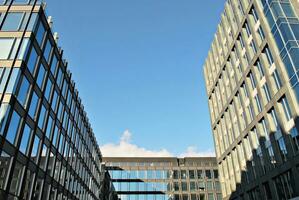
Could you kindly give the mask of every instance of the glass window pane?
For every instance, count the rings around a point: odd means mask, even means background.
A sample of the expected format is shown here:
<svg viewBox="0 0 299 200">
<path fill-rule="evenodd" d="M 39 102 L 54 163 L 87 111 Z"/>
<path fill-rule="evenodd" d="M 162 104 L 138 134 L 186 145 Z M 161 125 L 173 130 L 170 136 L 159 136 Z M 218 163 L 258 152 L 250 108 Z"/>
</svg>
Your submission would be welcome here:
<svg viewBox="0 0 299 200">
<path fill-rule="evenodd" d="M 28 80 L 24 75 L 22 81 L 22 82 L 18 92 L 17 97 L 20 103 L 25 107 L 26 107 L 27 101 L 29 94 L 30 84 Z"/>
<path fill-rule="evenodd" d="M 18 55 L 18 59 L 22 60 L 25 56 L 29 45 L 28 46 L 29 42 L 29 38 L 24 38 L 21 45 Z M 15 45 L 15 50 L 18 46 Z"/>
<path fill-rule="evenodd" d="M 9 128 L 7 132 L 6 139 L 12 144 L 14 144 L 17 133 L 19 129 L 21 118 L 18 113 L 14 111 L 9 124 Z"/>
<path fill-rule="evenodd" d="M 0 41 L 0 59 L 8 59 L 9 56 L 14 42 L 14 39 L 12 38 L 1 38 Z"/>
<path fill-rule="evenodd" d="M 32 31 L 36 28 L 35 27 L 37 21 L 37 18 L 38 14 L 36 13 L 32 13 L 29 24 L 27 28 L 27 31 Z"/>
<path fill-rule="evenodd" d="M 8 13 L 3 25 L 2 28 L 3 31 L 18 31 L 20 27 L 22 18 L 23 18 L 23 13 Z"/>
<path fill-rule="evenodd" d="M 42 43 L 45 33 L 45 29 L 42 22 L 40 21 L 37 33 L 36 34 L 36 39 L 39 45 L 40 45 L 41 47 Z"/>
<path fill-rule="evenodd" d="M 32 47 L 31 52 L 30 54 L 27 62 L 27 66 L 29 70 L 31 73 L 32 74 L 34 74 L 34 70 L 37 62 L 37 55 L 36 51 L 34 47 Z"/>
<path fill-rule="evenodd" d="M 12 194 L 18 196 L 22 181 L 22 174 L 24 173 L 22 173 L 24 169 L 23 165 L 18 162 L 17 161 L 13 172 L 13 176 L 11 178 L 11 183 L 9 191 Z"/>
<path fill-rule="evenodd" d="M 49 61 L 51 51 L 52 47 L 51 43 L 48 39 L 45 50 L 44 51 L 44 56 L 47 62 L 48 61 Z"/>
<path fill-rule="evenodd" d="M 24 128 L 22 137 L 21 142 L 19 149 L 23 154 L 27 155 L 29 148 L 29 142 L 32 130 L 31 129 L 26 123 Z"/>
<path fill-rule="evenodd" d="M 38 159 L 38 153 L 40 140 L 38 136 L 35 136 L 31 152 L 31 159 L 37 163 Z"/>
<path fill-rule="evenodd" d="M 33 92 L 30 106 L 29 110 L 29 114 L 34 120 L 36 116 L 36 111 L 38 103 L 39 98 L 38 97 L 35 92 Z"/>
<path fill-rule="evenodd" d="M 47 111 L 45 107 L 44 107 L 42 104 L 40 113 L 38 123 L 39 128 L 43 130 L 44 123 L 46 116 Z"/>
<path fill-rule="evenodd" d="M 37 83 L 39 87 L 41 90 L 43 89 L 43 85 L 45 77 L 46 71 L 42 63 L 40 66 L 39 73 L 38 71 Z"/>
<path fill-rule="evenodd" d="M 0 109 L 0 134 L 3 135 L 3 131 L 7 120 L 9 107 L 9 104 L 6 103 L 2 103 Z"/>
<path fill-rule="evenodd" d="M 5 185 L 5 183 L 7 176 L 9 173 L 10 163 L 11 157 L 4 151 L 2 151 L 0 157 L 1 161 L 0 176 L 0 189 L 4 189 Z"/>
<path fill-rule="evenodd" d="M 12 71 L 12 73 L 10 77 L 8 85 L 6 91 L 6 93 L 13 93 L 16 85 L 16 81 L 18 78 L 20 70 L 19 68 L 13 68 Z"/>
</svg>

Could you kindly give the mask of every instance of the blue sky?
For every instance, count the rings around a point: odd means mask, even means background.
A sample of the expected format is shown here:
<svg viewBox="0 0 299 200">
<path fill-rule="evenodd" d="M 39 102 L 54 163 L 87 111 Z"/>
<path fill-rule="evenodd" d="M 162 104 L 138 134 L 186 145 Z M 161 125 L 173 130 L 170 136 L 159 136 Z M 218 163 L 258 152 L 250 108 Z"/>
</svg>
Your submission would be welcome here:
<svg viewBox="0 0 299 200">
<path fill-rule="evenodd" d="M 63 49 L 65 57 L 69 62 L 69 66 L 96 136 L 101 147 L 107 145 L 115 149 L 123 142 L 134 148 L 156 152 L 164 151 L 172 155 L 183 155 L 186 151 L 197 152 L 211 152 L 213 148 L 213 141 L 211 133 L 207 100 L 202 71 L 202 67 L 211 43 L 224 6 L 225 0 L 213 0 L 209 1 L 195 0 L 95 0 L 84 1 L 78 0 L 47 0 L 47 14 L 52 16 L 54 20 L 54 31 L 58 32 L 60 37 L 59 42 Z"/>
</svg>

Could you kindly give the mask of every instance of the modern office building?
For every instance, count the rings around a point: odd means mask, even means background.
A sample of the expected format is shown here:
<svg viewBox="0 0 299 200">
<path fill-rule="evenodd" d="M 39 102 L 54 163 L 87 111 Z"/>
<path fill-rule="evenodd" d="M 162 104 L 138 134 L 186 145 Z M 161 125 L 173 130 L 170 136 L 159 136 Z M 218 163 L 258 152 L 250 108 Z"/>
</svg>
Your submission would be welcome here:
<svg viewBox="0 0 299 200">
<path fill-rule="evenodd" d="M 218 174 L 217 163 L 215 158 L 163 158 L 133 158 L 129 157 L 125 158 L 105 157 L 103 159 L 110 174 L 116 191 L 121 200 L 222 200 L 221 194 L 220 183 L 218 179 Z"/>
<path fill-rule="evenodd" d="M 101 169 L 101 153 L 93 132 L 76 89 L 70 73 L 67 68 L 67 63 L 63 58 L 63 52 L 57 45 L 57 35 L 52 33 L 51 27 L 52 25 L 51 18 L 46 18 L 43 4 L 35 0 L 2 0 L 0 4 L 0 199 L 15 200 L 19 199 L 48 200 L 61 199 L 99 200 L 102 194 L 101 181 L 106 172 Z"/>
<path fill-rule="evenodd" d="M 204 65 L 204 69 L 210 114 L 222 190 L 224 199 L 247 199 L 251 200 L 266 199 L 275 199 L 282 200 L 286 199 L 299 198 L 299 122 L 298 118 L 299 112 L 299 31 L 299 21 L 298 16 L 299 4 L 298 0 L 228 0 L 225 4 L 225 9 Z"/>
</svg>

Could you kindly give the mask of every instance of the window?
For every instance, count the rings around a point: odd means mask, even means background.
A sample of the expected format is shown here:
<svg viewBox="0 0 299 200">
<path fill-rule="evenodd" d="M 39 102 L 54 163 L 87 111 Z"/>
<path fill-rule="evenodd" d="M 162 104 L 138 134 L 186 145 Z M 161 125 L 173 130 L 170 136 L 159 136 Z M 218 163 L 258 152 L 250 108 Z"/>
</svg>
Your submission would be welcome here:
<svg viewBox="0 0 299 200">
<path fill-rule="evenodd" d="M 181 179 L 186 179 L 187 178 L 187 174 L 186 170 L 182 170 L 181 173 Z"/>
<path fill-rule="evenodd" d="M 34 139 L 34 140 L 31 152 L 31 158 L 36 164 L 38 161 L 38 153 L 40 140 L 38 136 L 36 135 Z"/>
<path fill-rule="evenodd" d="M 207 181 L 206 184 L 206 190 L 210 191 L 213 190 L 213 185 L 211 181 Z"/>
<path fill-rule="evenodd" d="M 273 147 L 270 145 L 271 146 L 267 147 L 268 153 L 270 160 L 271 164 L 275 165 L 276 163 L 276 159 L 274 154 Z"/>
<path fill-rule="evenodd" d="M 29 94 L 30 84 L 28 80 L 25 76 L 23 76 L 21 85 L 18 92 L 17 97 L 20 103 L 26 108 L 27 102 L 27 101 Z"/>
<path fill-rule="evenodd" d="M 25 125 L 22 136 L 21 141 L 21 143 L 19 149 L 23 154 L 27 155 L 29 150 L 29 146 L 30 136 L 32 132 L 31 128 L 26 124 Z"/>
<path fill-rule="evenodd" d="M 265 39 L 265 35 L 263 29 L 262 30 L 261 26 L 259 26 L 258 30 L 257 30 L 261 40 L 264 40 Z"/>
<path fill-rule="evenodd" d="M 250 73 L 249 76 L 251 83 L 253 89 L 256 88 L 256 82 L 254 78 L 252 73 Z"/>
<path fill-rule="evenodd" d="M 178 182 L 174 182 L 174 191 L 179 191 L 179 183 Z"/>
<path fill-rule="evenodd" d="M 280 128 L 279 127 L 279 126 L 276 113 L 276 112 L 274 108 L 270 111 L 270 115 L 275 125 L 276 129 Z"/>
<path fill-rule="evenodd" d="M 268 86 L 267 87 L 267 83 L 265 83 L 262 87 L 263 90 L 266 97 L 268 103 L 271 99 L 271 98 Z"/>
<path fill-rule="evenodd" d="M 187 191 L 188 190 L 187 187 L 187 183 L 185 182 L 183 182 L 181 183 L 182 187 L 182 191 Z"/>
<path fill-rule="evenodd" d="M 259 59 L 256 63 L 256 66 L 258 70 L 260 76 L 260 80 L 264 75 L 264 68 L 261 62 L 260 61 Z"/>
<path fill-rule="evenodd" d="M 245 23 L 245 28 L 248 38 L 251 34 L 251 31 L 249 26 L 248 23 Z"/>
<path fill-rule="evenodd" d="M 14 0 L 13 3 L 14 4 L 18 4 L 22 5 L 27 4 L 31 1 L 29 0 Z"/>
<path fill-rule="evenodd" d="M 270 140 L 268 131 L 265 119 L 262 119 L 261 124 L 263 135 L 264 136 L 266 140 Z"/>
<path fill-rule="evenodd" d="M 50 60 L 50 55 L 52 47 L 51 43 L 48 39 L 44 52 L 44 56 L 47 62 Z"/>
<path fill-rule="evenodd" d="M 203 171 L 201 170 L 197 170 L 197 175 L 198 179 L 203 179 L 204 177 Z"/>
<path fill-rule="evenodd" d="M 178 170 L 174 170 L 173 173 L 173 177 L 174 179 L 178 179 L 179 178 L 179 174 Z"/>
<path fill-rule="evenodd" d="M 205 200 L 205 194 L 201 194 L 199 195 L 200 199 L 201 200 Z"/>
<path fill-rule="evenodd" d="M 4 31 L 18 31 L 20 29 L 22 20 L 24 13 L 21 13 L 17 12 L 15 13 L 8 13 L 6 18 L 4 22 L 1 30 Z"/>
<path fill-rule="evenodd" d="M 239 41 L 242 49 L 245 47 L 243 39 L 241 35 L 239 37 Z"/>
<path fill-rule="evenodd" d="M 194 170 L 189 170 L 189 177 L 190 179 L 194 179 L 195 178 L 195 174 Z"/>
<path fill-rule="evenodd" d="M 14 42 L 14 38 L 0 38 L 0 59 L 8 59 L 10 55 Z"/>
<path fill-rule="evenodd" d="M 269 200 L 273 199 L 272 198 L 272 196 L 269 184 L 268 182 L 267 182 L 263 184 L 264 191 L 266 195 L 266 199 Z"/>
<path fill-rule="evenodd" d="M 219 175 L 218 174 L 218 170 L 213 170 L 214 175 L 214 179 L 218 179 Z"/>
<path fill-rule="evenodd" d="M 55 53 L 51 64 L 51 71 L 53 75 L 54 77 L 55 75 L 56 69 L 58 61 L 57 59 L 57 55 L 56 57 Z"/>
<path fill-rule="evenodd" d="M 280 89 L 282 85 L 282 83 L 279 75 L 276 69 L 273 71 L 272 77 L 273 76 L 275 83 L 275 84 L 278 90 L 279 89 Z"/>
<path fill-rule="evenodd" d="M 278 199 L 290 199 L 294 197 L 295 197 L 294 190 L 293 185 L 294 187 L 294 182 L 293 177 L 291 173 L 291 171 L 289 171 L 285 173 L 281 175 L 280 175 L 274 179 L 276 189 L 278 197 Z"/>
<path fill-rule="evenodd" d="M 272 65 L 274 62 L 274 60 L 271 52 L 267 46 L 264 50 L 264 52 L 266 55 L 267 60 L 270 65 Z"/>
<path fill-rule="evenodd" d="M 37 78 L 37 83 L 38 85 L 41 90 L 43 89 L 43 85 L 45 77 L 46 72 L 45 68 L 43 64 L 41 64 L 40 67 Z"/>
<path fill-rule="evenodd" d="M 45 29 L 41 20 L 39 23 L 39 25 L 36 35 L 36 39 L 39 45 L 42 46 L 43 39 L 45 34 Z"/>
<path fill-rule="evenodd" d="M 299 135 L 297 130 L 296 127 L 293 127 L 290 131 L 293 141 L 294 149 L 297 153 L 299 150 Z"/>
<path fill-rule="evenodd" d="M 258 15 L 255 9 L 256 8 L 252 8 L 251 13 L 253 17 L 255 22 L 257 22 L 259 19 Z"/>
<path fill-rule="evenodd" d="M 48 101 L 49 103 L 50 101 L 51 91 L 53 84 L 51 80 L 49 78 L 45 89 L 45 94 L 44 95 Z"/>
<path fill-rule="evenodd" d="M 38 123 L 39 128 L 43 130 L 44 124 L 45 119 L 46 121 L 46 116 L 47 112 L 46 107 L 45 109 L 44 105 L 40 106 L 42 107 L 40 113 Z"/>
<path fill-rule="evenodd" d="M 251 47 L 255 55 L 257 52 L 257 48 L 255 43 L 253 39 L 250 44 Z"/>
<path fill-rule="evenodd" d="M 33 31 L 35 27 L 37 19 L 38 14 L 37 13 L 33 13 L 32 12 L 31 17 L 29 24 L 27 28 L 27 31 Z"/>
<path fill-rule="evenodd" d="M 280 137 L 277 141 L 279 148 L 281 156 L 283 161 L 286 161 L 287 159 L 287 151 L 284 139 L 282 138 L 284 137 Z"/>
<path fill-rule="evenodd" d="M 3 162 L 2 162 L 3 164 L 1 168 L 0 169 L 0 189 L 4 189 L 5 185 L 5 180 L 6 182 L 7 175 L 9 175 L 9 165 L 11 158 L 5 151 L 3 151 L 0 153 L 0 157 Z"/>
<path fill-rule="evenodd" d="M 214 194 L 213 193 L 209 193 L 208 196 L 208 200 L 214 200 Z"/>
<path fill-rule="evenodd" d="M 16 143 L 15 142 L 15 140 L 19 130 L 21 119 L 21 118 L 18 113 L 14 111 L 9 124 L 10 125 L 8 130 L 7 132 L 6 139 L 12 144 Z"/>
<path fill-rule="evenodd" d="M 194 182 L 190 182 L 190 191 L 195 191 L 196 189 L 196 183 Z"/>
<path fill-rule="evenodd" d="M 221 191 L 221 188 L 220 183 L 221 182 L 217 181 L 215 183 L 215 190 L 217 191 Z"/>
<path fill-rule="evenodd" d="M 209 179 L 212 179 L 212 175 L 210 170 L 205 170 L 206 177 Z"/>
<path fill-rule="evenodd" d="M 16 162 L 13 172 L 13 174 L 11 178 L 11 183 L 10 187 L 9 192 L 14 195 L 20 195 L 18 194 L 22 183 L 23 167 L 23 165 L 18 162 Z"/>
<path fill-rule="evenodd" d="M 29 114 L 34 120 L 36 117 L 36 110 L 38 105 L 38 101 L 39 99 L 35 92 L 33 92 L 30 106 L 29 110 Z"/>
<path fill-rule="evenodd" d="M 288 121 L 292 118 L 289 104 L 286 98 L 287 97 L 283 97 L 280 101 L 281 104 L 283 108 L 284 114 L 285 118 L 286 116 L 287 121 Z"/>
<path fill-rule="evenodd" d="M 49 140 L 51 133 L 53 125 L 54 127 L 53 119 L 50 115 L 48 119 L 46 134 L 46 136 Z"/>
<path fill-rule="evenodd" d="M 14 93 L 15 85 L 16 87 L 16 82 L 18 79 L 19 74 L 20 70 L 19 68 L 13 68 L 12 71 L 11 76 L 10 76 L 8 84 L 6 89 L 6 93 Z M 6 72 L 10 71 L 8 70 L 10 69 L 6 69 Z"/>
<path fill-rule="evenodd" d="M 36 66 L 37 61 L 37 57 L 38 57 L 35 49 L 33 45 L 31 51 L 31 52 L 28 59 L 27 64 L 27 66 L 32 75 L 34 75 L 34 71 Z"/>
<path fill-rule="evenodd" d="M 254 98 L 255 98 L 256 103 L 258 110 L 259 114 L 262 110 L 262 109 L 259 97 L 257 94 Z"/>
<path fill-rule="evenodd" d="M 4 128 L 7 120 L 8 114 L 8 112 L 7 112 L 9 109 L 9 104 L 5 103 L 2 103 L 0 106 L 0 135 L 3 135 Z"/>
</svg>

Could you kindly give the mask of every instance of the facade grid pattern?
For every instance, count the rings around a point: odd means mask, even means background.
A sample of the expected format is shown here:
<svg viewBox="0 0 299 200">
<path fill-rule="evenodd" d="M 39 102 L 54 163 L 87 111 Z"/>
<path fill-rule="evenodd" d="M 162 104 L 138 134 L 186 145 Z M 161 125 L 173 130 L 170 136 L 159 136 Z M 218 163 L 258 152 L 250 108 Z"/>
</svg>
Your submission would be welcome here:
<svg viewBox="0 0 299 200">
<path fill-rule="evenodd" d="M 225 9 L 206 60 L 204 67 L 211 121 L 223 195 L 224 199 L 289 199 L 299 196 L 298 173 L 297 167 L 299 163 L 299 151 L 298 116 L 299 112 L 298 101 L 298 43 L 299 37 L 298 2 L 290 0 L 228 0 L 225 5 Z"/>
<path fill-rule="evenodd" d="M 47 18 L 44 11 L 45 5 L 35 0 L 9 0 L 0 2 L 0 199 L 46 199 L 82 199 L 95 200 L 100 199 L 101 183 L 104 173 L 101 168 L 101 153 L 73 81 L 70 73 L 67 68 L 67 63 L 63 58 L 63 52 L 57 45 L 57 35 L 52 33 L 51 27 L 52 23 L 51 18 Z"/>
<path fill-rule="evenodd" d="M 215 158 L 108 158 L 104 157 L 103 159 L 110 173 L 115 189 L 122 200 L 222 200 L 220 184 L 218 177 L 217 163 Z"/>
</svg>

